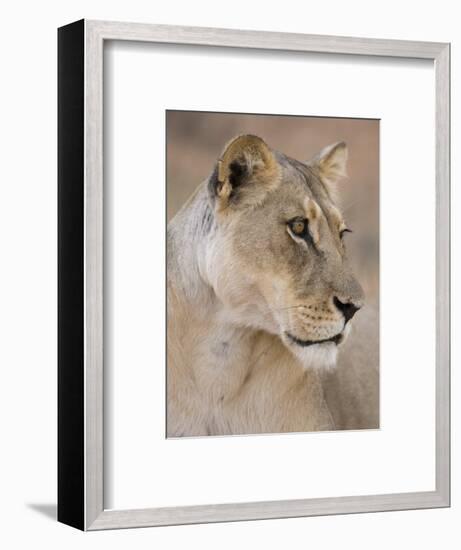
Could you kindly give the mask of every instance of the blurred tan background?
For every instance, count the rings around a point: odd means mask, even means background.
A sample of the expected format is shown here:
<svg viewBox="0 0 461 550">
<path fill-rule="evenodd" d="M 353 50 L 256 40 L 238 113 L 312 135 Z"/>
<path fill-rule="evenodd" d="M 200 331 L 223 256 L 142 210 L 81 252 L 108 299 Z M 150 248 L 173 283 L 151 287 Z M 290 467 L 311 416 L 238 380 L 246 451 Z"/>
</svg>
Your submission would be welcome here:
<svg viewBox="0 0 461 550">
<path fill-rule="evenodd" d="M 326 395 L 338 428 L 376 428 L 379 424 L 379 194 L 379 120 L 363 119 L 197 112 L 185 111 L 166 111 L 167 145 L 167 216 L 169 221 L 201 182 L 209 176 L 226 143 L 237 134 L 250 133 L 262 137 L 270 147 L 301 161 L 310 159 L 325 146 L 338 141 L 346 141 L 349 151 L 348 178 L 339 185 L 340 206 L 348 226 L 354 232 L 345 236 L 352 266 L 365 292 L 367 305 L 355 318 L 355 334 L 341 347 L 345 365 L 335 373 L 325 377 Z"/>
</svg>

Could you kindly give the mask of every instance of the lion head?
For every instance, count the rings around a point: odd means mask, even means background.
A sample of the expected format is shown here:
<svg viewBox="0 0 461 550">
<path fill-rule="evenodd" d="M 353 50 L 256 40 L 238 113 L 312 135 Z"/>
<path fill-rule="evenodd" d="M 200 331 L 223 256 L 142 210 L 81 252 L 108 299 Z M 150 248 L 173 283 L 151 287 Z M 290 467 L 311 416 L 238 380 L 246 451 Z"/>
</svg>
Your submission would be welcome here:
<svg viewBox="0 0 461 550">
<path fill-rule="evenodd" d="M 260 137 L 245 134 L 232 140 L 225 148 L 208 181 L 209 196 L 214 212 L 214 228 L 205 250 L 203 269 L 216 294 L 224 306 L 223 313 L 232 324 L 264 330 L 279 336 L 285 345 L 306 367 L 327 367 L 335 364 L 337 349 L 347 335 L 351 319 L 363 304 L 363 292 L 349 265 L 344 238 L 348 228 L 334 200 L 334 184 L 346 174 L 347 148 L 343 142 L 328 146 L 309 162 L 299 162 L 271 149 Z"/>
</svg>

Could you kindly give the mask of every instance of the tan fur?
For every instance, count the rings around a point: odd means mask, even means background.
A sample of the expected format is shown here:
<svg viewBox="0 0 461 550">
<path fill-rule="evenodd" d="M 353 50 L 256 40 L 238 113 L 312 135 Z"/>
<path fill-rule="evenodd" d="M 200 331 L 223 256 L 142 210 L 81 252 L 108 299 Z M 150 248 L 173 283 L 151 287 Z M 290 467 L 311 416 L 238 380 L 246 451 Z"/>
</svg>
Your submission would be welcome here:
<svg viewBox="0 0 461 550">
<path fill-rule="evenodd" d="M 269 191 L 277 187 L 280 182 L 280 167 L 270 150 L 263 140 L 257 136 L 243 135 L 235 138 L 228 143 L 221 157 L 218 161 L 218 166 L 217 213 L 233 210 L 233 205 L 229 200 L 232 190 L 230 180 L 231 174 L 230 167 L 234 161 L 246 166 L 251 176 L 251 185 L 248 185 L 245 193 L 240 202 L 239 207 L 246 206 L 256 206 L 263 200 L 265 192 Z"/>
<path fill-rule="evenodd" d="M 168 229 L 168 421 L 168 436 L 212 435 L 327 430 L 335 427 L 324 398 L 319 373 L 336 363 L 337 345 L 331 341 L 304 346 L 295 341 L 318 341 L 336 337 L 344 339 L 348 332 L 343 315 L 334 304 L 334 298 L 361 306 L 363 299 L 361 288 L 351 273 L 339 231 L 344 222 L 331 200 L 328 187 L 346 171 L 342 164 L 347 157 L 344 144 L 328 148 L 309 164 L 301 164 L 273 151 L 257 136 L 238 136 L 226 146 L 209 181 L 203 183 L 189 201 L 170 223 Z M 288 221 L 297 217 L 307 217 L 313 243 L 291 233 Z"/>
</svg>

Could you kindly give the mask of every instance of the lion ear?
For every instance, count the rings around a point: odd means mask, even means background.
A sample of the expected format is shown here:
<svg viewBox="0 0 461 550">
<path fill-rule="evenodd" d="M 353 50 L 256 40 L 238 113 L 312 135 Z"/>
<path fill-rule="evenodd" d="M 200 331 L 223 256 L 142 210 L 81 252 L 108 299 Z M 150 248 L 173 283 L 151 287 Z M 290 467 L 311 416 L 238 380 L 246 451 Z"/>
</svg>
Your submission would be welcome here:
<svg viewBox="0 0 461 550">
<path fill-rule="evenodd" d="M 224 149 L 209 180 L 209 187 L 212 197 L 217 200 L 219 206 L 222 210 L 228 206 L 239 206 L 253 204 L 261 200 L 266 190 L 276 183 L 280 168 L 271 150 L 261 138 L 253 135 L 241 135 L 230 141 Z"/>
<path fill-rule="evenodd" d="M 321 150 L 321 152 L 312 159 L 309 164 L 317 168 L 322 179 L 327 185 L 330 184 L 334 185 L 342 179 L 347 177 L 347 170 L 348 150 L 345 142 L 339 142 L 330 145 Z"/>
</svg>

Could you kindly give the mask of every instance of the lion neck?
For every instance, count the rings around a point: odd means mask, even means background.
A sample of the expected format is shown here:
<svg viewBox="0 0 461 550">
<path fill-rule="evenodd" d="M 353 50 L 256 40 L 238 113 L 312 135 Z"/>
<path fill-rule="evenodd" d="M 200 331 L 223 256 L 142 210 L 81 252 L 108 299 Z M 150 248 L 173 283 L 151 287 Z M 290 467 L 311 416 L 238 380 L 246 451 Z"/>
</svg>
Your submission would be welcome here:
<svg viewBox="0 0 461 550">
<path fill-rule="evenodd" d="M 173 296 L 185 306 L 191 318 L 200 318 L 208 316 L 211 307 L 214 303 L 214 293 L 212 287 L 208 284 L 206 275 L 203 270 L 205 252 L 211 236 L 213 217 L 207 196 L 206 187 L 202 184 L 168 225 L 167 239 L 168 284 L 169 298 Z M 175 308 L 170 308 L 169 315 L 176 315 Z"/>
<path fill-rule="evenodd" d="M 255 339 L 261 340 L 260 331 L 238 326 L 215 293 L 207 275 L 206 268 L 205 254 L 213 239 L 214 221 L 208 198 L 206 184 L 202 184 L 191 198 L 168 225 L 168 324 L 175 329 L 169 331 L 169 354 L 174 353 L 173 364 L 184 359 L 183 369 L 194 369 L 194 378 L 203 374 L 203 383 L 209 383 L 210 370 L 226 369 L 228 375 L 235 374 L 226 378 L 230 385 L 234 385 L 244 378 L 255 347 Z"/>
</svg>

